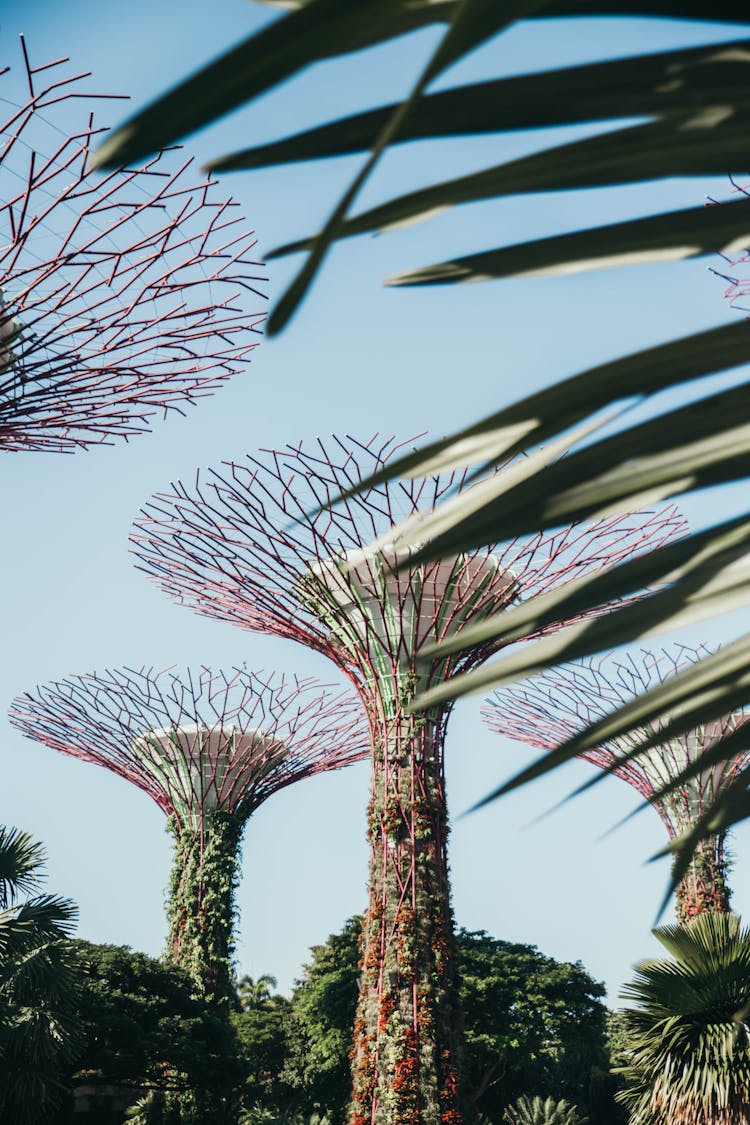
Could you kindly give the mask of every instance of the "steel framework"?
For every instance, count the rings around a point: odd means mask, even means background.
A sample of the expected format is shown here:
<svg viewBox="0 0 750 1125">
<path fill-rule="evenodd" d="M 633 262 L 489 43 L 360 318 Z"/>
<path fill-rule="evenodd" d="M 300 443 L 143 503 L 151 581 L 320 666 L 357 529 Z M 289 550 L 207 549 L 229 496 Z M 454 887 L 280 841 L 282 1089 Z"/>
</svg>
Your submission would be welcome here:
<svg viewBox="0 0 750 1125">
<path fill-rule="evenodd" d="M 423 645 L 458 631 L 468 621 L 632 553 L 641 544 L 654 544 L 682 527 L 673 512 L 606 519 L 588 528 L 574 528 L 395 572 L 393 561 L 409 562 L 395 543 L 374 558 L 365 546 L 404 516 L 429 508 L 464 481 L 455 475 L 380 486 L 329 509 L 327 503 L 380 466 L 400 447 L 394 439 L 333 440 L 329 446 L 291 446 L 223 466 L 154 498 L 137 520 L 132 542 L 140 564 L 170 596 L 200 613 L 250 629 L 294 639 L 328 656 L 353 681 L 369 717 L 373 771 L 369 813 L 370 873 L 353 1065 L 352 1123 L 452 1124 L 460 1120 L 457 1063 L 460 1035 L 452 917 L 448 873 L 443 748 L 449 705 L 414 716 L 406 708 L 417 692 L 483 660 L 493 650 L 488 646 L 439 660 L 422 661 Z"/>
<path fill-rule="evenodd" d="M 748 268 L 750 261 L 750 239 L 744 239 L 744 245 L 733 245 L 726 247 L 725 251 L 718 251 L 725 264 L 720 269 L 709 267 L 710 271 L 727 283 L 722 296 L 729 302 L 730 307 L 739 312 L 746 313 L 750 312 L 750 272 Z M 728 178 L 732 186 L 732 195 L 739 195 L 750 199 L 750 185 L 739 184 L 730 174 Z M 720 205 L 725 201 L 708 196 L 706 200 L 707 206 Z"/>
<path fill-rule="evenodd" d="M 148 793 L 165 813 L 176 844 L 171 888 L 169 949 L 174 960 L 189 970 L 207 998 L 222 999 L 230 994 L 233 917 L 241 835 L 248 818 L 270 795 L 297 781 L 326 770 L 337 769 L 368 756 L 368 732 L 358 700 L 349 693 L 333 693 L 314 679 L 299 680 L 235 669 L 228 675 L 203 669 L 180 676 L 171 671 L 125 669 L 64 679 L 16 698 L 10 712 L 11 722 L 26 736 L 79 759 L 106 767 Z"/>
<path fill-rule="evenodd" d="M 495 732 L 549 751 L 588 726 L 707 654 L 709 649 L 677 645 L 657 652 L 642 650 L 638 656 L 597 658 L 543 674 L 517 686 L 499 690 L 486 703 L 483 713 L 488 726 Z M 664 785 L 677 777 L 721 738 L 747 720 L 743 711 L 735 711 L 726 717 L 706 723 L 685 734 L 667 740 L 616 766 L 621 756 L 635 749 L 641 736 L 658 732 L 659 726 L 644 726 L 638 735 L 611 739 L 579 756 L 623 779 L 656 809 L 671 840 L 689 829 L 718 795 L 750 761 L 750 752 L 709 766 L 666 797 L 657 795 Z M 728 912 L 731 894 L 726 879 L 725 832 L 702 843 L 677 891 L 677 915 L 681 923 L 706 910 Z"/>
<path fill-rule="evenodd" d="M 212 180 L 193 176 L 191 161 L 175 151 L 161 153 L 140 167 L 117 170 L 103 176 L 86 171 L 92 142 L 106 129 L 95 124 L 92 103 L 113 100 L 87 89 L 88 73 L 68 73 L 66 58 L 33 67 L 22 37 L 23 91 L 9 68 L 0 71 L 0 97 L 11 113 L 0 127 L 0 450 L 72 450 L 116 436 L 125 438 L 147 428 L 147 419 L 207 394 L 243 366 L 257 340 L 261 312 L 245 309 L 249 293 L 260 299 L 258 263 L 249 256 L 255 240 L 231 199 L 220 196 Z"/>
</svg>

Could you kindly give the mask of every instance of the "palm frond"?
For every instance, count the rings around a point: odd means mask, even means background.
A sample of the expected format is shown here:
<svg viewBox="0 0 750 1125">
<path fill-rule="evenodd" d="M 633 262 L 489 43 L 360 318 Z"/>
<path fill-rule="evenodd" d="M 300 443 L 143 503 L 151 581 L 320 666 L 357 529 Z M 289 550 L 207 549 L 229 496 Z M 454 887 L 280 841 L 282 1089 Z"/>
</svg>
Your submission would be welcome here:
<svg viewBox="0 0 750 1125">
<path fill-rule="evenodd" d="M 42 845 L 33 839 L 30 835 L 15 828 L 0 826 L 0 908 L 5 908 L 14 897 L 32 892 L 39 884 L 45 859 L 45 851 Z"/>
<path fill-rule="evenodd" d="M 630 1059 L 619 1071 L 626 1083 L 621 1099 L 638 1125 L 743 1125 L 750 1096 L 750 1041 L 743 1011 L 749 1000 L 750 960 L 750 932 L 732 915 L 706 913 L 695 918 L 687 927 L 672 926 L 653 931 L 672 959 L 644 961 L 637 966 L 633 981 L 624 988 L 622 996 L 634 1005 L 625 1015 L 629 1032 Z"/>
</svg>

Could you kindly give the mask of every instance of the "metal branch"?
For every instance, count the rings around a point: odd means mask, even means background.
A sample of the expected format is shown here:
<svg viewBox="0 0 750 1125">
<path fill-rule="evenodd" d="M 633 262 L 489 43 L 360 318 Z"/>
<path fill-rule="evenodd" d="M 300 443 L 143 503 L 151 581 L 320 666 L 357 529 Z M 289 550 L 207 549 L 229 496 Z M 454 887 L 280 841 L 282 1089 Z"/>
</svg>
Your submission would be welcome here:
<svg viewBox="0 0 750 1125">
<path fill-rule="evenodd" d="M 488 726 L 495 732 L 549 751 L 619 707 L 709 653 L 705 645 L 695 649 L 684 644 L 653 652 L 643 649 L 638 656 L 600 657 L 537 676 L 517 686 L 499 690 L 486 703 L 482 713 Z M 740 710 L 644 751 L 611 770 L 654 805 L 671 839 L 689 829 L 718 795 L 750 761 L 750 752 L 710 766 L 682 784 L 678 790 L 659 799 L 654 796 L 666 783 L 675 778 L 709 748 L 748 719 Z M 581 754 L 581 758 L 605 769 L 611 769 L 622 755 L 635 748 L 637 736 L 613 739 Z M 639 733 L 654 734 L 650 727 Z"/>
<path fill-rule="evenodd" d="M 11 722 L 28 737 L 76 758 L 103 766 L 146 791 L 167 814 L 174 814 L 182 825 L 200 827 L 207 813 L 219 808 L 246 820 L 271 794 L 303 778 L 326 770 L 337 769 L 368 756 L 369 737 L 361 706 L 349 693 L 333 693 L 314 679 L 293 679 L 235 669 L 228 675 L 203 668 L 180 675 L 170 670 L 124 669 L 67 678 L 15 698 L 10 713 Z"/>
<path fill-rule="evenodd" d="M 706 645 L 696 649 L 681 644 L 654 652 L 642 649 L 639 657 L 600 657 L 543 674 L 514 687 L 499 690 L 487 701 L 483 714 L 488 725 L 496 732 L 546 750 L 550 750 L 707 654 Z M 716 763 L 709 761 L 699 772 L 683 777 L 720 740 L 748 721 L 744 711 L 735 711 L 718 720 L 711 721 L 677 736 L 666 737 L 624 761 L 622 757 L 638 749 L 644 737 L 658 739 L 665 723 L 650 724 L 626 736 L 614 737 L 579 756 L 623 779 L 657 810 L 671 840 L 688 831 L 750 761 L 750 750 Z M 702 840 L 676 890 L 677 918 L 683 925 L 704 911 L 728 912 L 730 905 L 724 832 Z M 677 783 L 668 794 L 663 792 L 672 782 Z"/>
<path fill-rule="evenodd" d="M 375 558 L 364 548 L 402 518 L 433 507 L 444 495 L 465 485 L 457 474 L 380 486 L 332 508 L 322 507 L 406 444 L 375 436 L 366 442 L 334 439 L 328 448 L 320 441 L 310 450 L 297 446 L 271 450 L 197 474 L 193 484 L 176 483 L 145 506 L 136 523 L 131 542 L 139 565 L 171 597 L 200 613 L 253 630 L 291 638 L 326 654 L 369 695 L 382 678 L 408 668 L 425 686 L 485 659 L 493 651 L 490 645 L 427 665 L 419 662 L 422 647 L 459 631 L 465 623 L 617 561 L 682 533 L 685 525 L 674 509 L 616 516 L 445 560 L 392 573 L 388 566 L 403 557 L 396 544 Z"/>
<path fill-rule="evenodd" d="M 22 39 L 24 85 L 20 90 L 14 70 L 0 71 L 0 97 L 12 108 L 0 134 L 0 450 L 71 450 L 144 431 L 151 416 L 177 410 L 216 389 L 226 378 L 242 369 L 258 340 L 262 314 L 261 264 L 250 255 L 256 240 L 238 213 L 236 202 L 222 197 L 213 181 L 193 176 L 191 161 L 175 151 L 162 152 L 140 167 L 121 169 L 103 176 L 86 172 L 91 139 L 103 131 L 88 106 L 114 99 L 87 90 L 88 74 L 65 75 L 67 58 L 32 68 Z"/>
</svg>

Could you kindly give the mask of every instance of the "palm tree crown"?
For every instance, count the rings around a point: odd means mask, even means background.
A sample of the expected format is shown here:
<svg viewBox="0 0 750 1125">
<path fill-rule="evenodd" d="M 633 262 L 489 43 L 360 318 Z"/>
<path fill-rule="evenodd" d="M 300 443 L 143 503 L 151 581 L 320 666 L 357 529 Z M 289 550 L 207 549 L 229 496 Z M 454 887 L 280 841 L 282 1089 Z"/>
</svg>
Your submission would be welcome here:
<svg viewBox="0 0 750 1125">
<path fill-rule="evenodd" d="M 627 1085 L 620 1097 L 629 1110 L 631 1125 L 746 1125 L 750 1111 L 750 1025 L 748 1005 L 750 998 L 750 932 L 735 915 L 709 913 L 698 916 L 686 926 L 668 926 L 653 932 L 672 957 L 668 960 L 647 960 L 638 965 L 634 979 L 623 991 L 622 997 L 638 1005 L 625 1015 L 632 1035 L 630 1062 L 619 1070 Z"/>
<path fill-rule="evenodd" d="M 47 1121 L 61 1091 L 60 1067 L 72 1057 L 76 1044 L 76 1025 L 71 1006 L 75 978 L 74 957 L 66 939 L 76 921 L 77 909 L 70 900 L 46 894 L 35 894 L 41 884 L 45 853 L 42 845 L 18 829 L 0 827 L 0 1120 L 26 1125 Z"/>
</svg>

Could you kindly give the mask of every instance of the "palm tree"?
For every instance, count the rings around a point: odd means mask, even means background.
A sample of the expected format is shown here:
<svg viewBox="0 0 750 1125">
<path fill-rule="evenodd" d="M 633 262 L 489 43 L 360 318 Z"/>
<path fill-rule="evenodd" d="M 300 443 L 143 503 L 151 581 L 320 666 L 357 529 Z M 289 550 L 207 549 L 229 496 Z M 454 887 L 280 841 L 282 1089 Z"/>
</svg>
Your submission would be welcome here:
<svg viewBox="0 0 750 1125">
<path fill-rule="evenodd" d="M 579 1117 L 574 1106 L 564 1100 L 557 1101 L 550 1096 L 545 1100 L 538 1096 L 532 1098 L 523 1096 L 518 1099 L 514 1105 L 506 1109 L 503 1120 L 507 1125 L 587 1125 L 587 1119 Z"/>
<path fill-rule="evenodd" d="M 273 1002 L 275 998 L 271 991 L 277 988 L 277 978 L 270 974 L 263 974 L 256 978 L 246 974 L 239 980 L 237 988 L 241 1008 L 246 1011 L 264 1007 Z"/>
<path fill-rule="evenodd" d="M 46 856 L 43 846 L 16 828 L 0 828 L 0 1120 L 22 1125 L 47 1121 L 63 1090 L 60 1079 L 61 1067 L 74 1056 L 78 1032 L 72 1009 L 76 962 L 67 939 L 77 918 L 77 908 L 70 900 L 38 892 Z"/>
<path fill-rule="evenodd" d="M 750 1117 L 750 932 L 735 915 L 709 913 L 698 916 L 689 925 L 664 927 L 653 932 L 672 957 L 667 960 L 647 960 L 637 966 L 634 980 L 623 990 L 622 997 L 638 1005 L 624 1013 L 630 1036 L 630 1060 L 616 1071 L 624 1077 L 625 1089 L 617 1096 L 629 1110 L 631 1125 L 745 1125 Z"/>
</svg>

